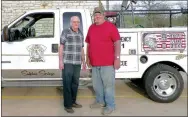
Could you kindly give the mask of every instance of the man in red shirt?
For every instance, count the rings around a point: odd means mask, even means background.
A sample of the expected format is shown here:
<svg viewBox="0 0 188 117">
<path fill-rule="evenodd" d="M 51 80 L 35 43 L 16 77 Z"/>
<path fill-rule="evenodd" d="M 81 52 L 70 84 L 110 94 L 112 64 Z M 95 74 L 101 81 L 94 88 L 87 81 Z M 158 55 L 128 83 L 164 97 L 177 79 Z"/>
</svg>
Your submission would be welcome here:
<svg viewBox="0 0 188 117">
<path fill-rule="evenodd" d="M 87 47 L 87 64 L 90 68 L 92 65 L 92 77 L 93 87 L 96 94 L 96 98 L 95 103 L 94 103 L 89 107 L 93 108 L 100 107 L 105 107 L 102 113 L 104 115 L 112 113 L 115 108 L 115 98 L 114 100 L 115 94 L 115 69 L 119 69 L 120 67 L 120 48 L 121 50 L 120 41 L 120 36 L 118 31 L 115 25 L 107 21 L 105 21 L 105 18 L 104 13 L 102 9 L 98 7 L 97 6 L 94 10 L 94 19 L 95 23 L 90 26 L 88 32 L 86 39 Z"/>
</svg>

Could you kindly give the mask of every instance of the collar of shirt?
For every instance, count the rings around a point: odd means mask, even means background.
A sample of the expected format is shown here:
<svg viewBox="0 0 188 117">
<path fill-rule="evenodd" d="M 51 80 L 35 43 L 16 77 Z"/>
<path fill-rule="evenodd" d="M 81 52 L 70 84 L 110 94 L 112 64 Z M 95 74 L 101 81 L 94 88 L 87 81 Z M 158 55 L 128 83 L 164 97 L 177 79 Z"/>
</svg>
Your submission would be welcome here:
<svg viewBox="0 0 188 117">
<path fill-rule="evenodd" d="M 80 33 L 80 29 L 78 27 L 78 32 L 74 31 L 71 26 L 70 29 L 71 31 L 76 33 Z"/>
</svg>

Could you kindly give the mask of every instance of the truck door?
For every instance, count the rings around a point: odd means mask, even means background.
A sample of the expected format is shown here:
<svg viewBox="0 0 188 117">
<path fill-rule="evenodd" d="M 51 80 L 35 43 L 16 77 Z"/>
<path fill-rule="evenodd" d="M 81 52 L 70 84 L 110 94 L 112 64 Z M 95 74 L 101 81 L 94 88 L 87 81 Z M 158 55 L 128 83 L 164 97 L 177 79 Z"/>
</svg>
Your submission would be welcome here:
<svg viewBox="0 0 188 117">
<path fill-rule="evenodd" d="M 137 54 L 138 50 L 138 34 L 133 32 L 118 31 L 120 32 L 121 42 L 121 64 L 120 62 L 121 66 L 120 69 L 116 71 L 117 73 L 132 72 L 137 72 L 138 70 L 138 61 L 139 59 Z"/>
<path fill-rule="evenodd" d="M 58 56 L 59 32 L 59 11 L 53 10 L 44 10 L 46 11 L 31 12 L 26 14 L 22 16 L 12 24 L 8 27 L 10 31 L 11 39 L 13 41 L 3 42 L 2 43 L 2 74 L 3 80 L 29 80 L 33 78 L 37 79 L 48 78 L 52 78 L 56 77 L 56 79 L 59 75 L 58 69 L 59 67 L 58 60 L 59 62 Z"/>
</svg>

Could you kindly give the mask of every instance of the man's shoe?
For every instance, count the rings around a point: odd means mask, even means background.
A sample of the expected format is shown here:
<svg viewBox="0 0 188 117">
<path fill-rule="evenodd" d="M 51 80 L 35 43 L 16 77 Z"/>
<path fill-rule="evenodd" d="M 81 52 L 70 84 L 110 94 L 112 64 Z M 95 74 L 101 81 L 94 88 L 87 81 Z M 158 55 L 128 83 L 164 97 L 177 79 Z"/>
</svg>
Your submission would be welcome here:
<svg viewBox="0 0 188 117">
<path fill-rule="evenodd" d="M 112 113 L 112 111 L 113 113 L 115 109 L 110 109 L 106 107 L 105 109 L 104 107 L 104 110 L 102 112 L 103 115 L 108 115 Z"/>
<path fill-rule="evenodd" d="M 101 104 L 96 102 L 92 104 L 91 103 L 90 108 L 101 108 L 105 107 L 105 104 Z"/>
<path fill-rule="evenodd" d="M 74 110 L 71 108 L 65 108 L 65 112 L 66 111 L 69 113 L 74 113 Z"/>
<path fill-rule="evenodd" d="M 72 107 L 77 108 L 82 108 L 82 105 L 75 103 L 72 105 Z"/>
</svg>

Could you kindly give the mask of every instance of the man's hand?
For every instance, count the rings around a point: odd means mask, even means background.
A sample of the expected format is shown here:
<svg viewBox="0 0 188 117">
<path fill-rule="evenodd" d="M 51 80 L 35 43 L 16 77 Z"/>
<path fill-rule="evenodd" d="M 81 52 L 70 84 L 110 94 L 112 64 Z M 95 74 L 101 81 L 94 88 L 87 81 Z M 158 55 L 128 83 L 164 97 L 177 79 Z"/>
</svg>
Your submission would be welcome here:
<svg viewBox="0 0 188 117">
<path fill-rule="evenodd" d="M 59 68 L 60 70 L 64 69 L 64 65 L 61 61 L 59 64 Z"/>
<path fill-rule="evenodd" d="M 117 71 L 120 67 L 120 58 L 116 58 L 118 59 L 115 59 L 114 63 L 114 67 Z"/>
</svg>

